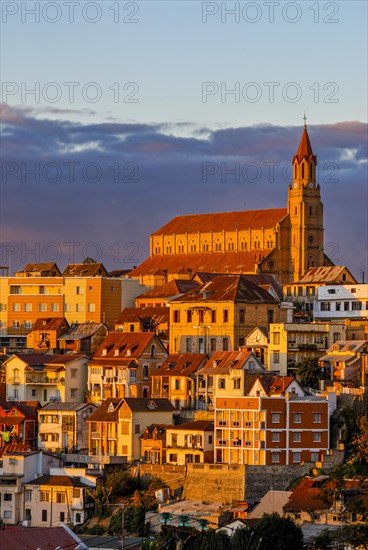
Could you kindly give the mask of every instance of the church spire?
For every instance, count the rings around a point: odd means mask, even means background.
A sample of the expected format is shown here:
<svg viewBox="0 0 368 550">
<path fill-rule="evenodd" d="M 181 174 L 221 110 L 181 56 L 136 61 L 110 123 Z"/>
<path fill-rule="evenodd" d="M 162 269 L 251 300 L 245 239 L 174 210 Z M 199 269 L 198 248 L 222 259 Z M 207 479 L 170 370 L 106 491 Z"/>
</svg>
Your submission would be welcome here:
<svg viewBox="0 0 368 550">
<path fill-rule="evenodd" d="M 310 158 L 313 157 L 315 158 L 309 138 L 307 128 L 305 112 L 304 114 L 304 128 L 297 152 L 294 158 L 296 157 L 299 162 L 304 158 L 306 158 L 308 162 Z"/>
</svg>

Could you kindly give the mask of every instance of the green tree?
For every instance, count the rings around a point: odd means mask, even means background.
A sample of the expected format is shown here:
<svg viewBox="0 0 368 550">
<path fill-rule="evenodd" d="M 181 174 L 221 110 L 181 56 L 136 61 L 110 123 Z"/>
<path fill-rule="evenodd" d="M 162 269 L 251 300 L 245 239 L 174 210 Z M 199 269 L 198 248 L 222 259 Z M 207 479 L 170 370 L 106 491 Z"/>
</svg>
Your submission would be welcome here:
<svg viewBox="0 0 368 550">
<path fill-rule="evenodd" d="M 353 463 L 366 464 L 368 463 L 368 420 L 366 416 L 362 416 L 357 419 L 357 432 L 355 436 L 352 440 L 353 454 L 352 461 Z"/>
<path fill-rule="evenodd" d="M 265 514 L 260 522 L 253 528 L 254 534 L 251 543 L 250 550 L 254 550 L 258 548 L 260 539 L 262 539 L 262 550 L 303 550 L 303 535 L 301 529 L 289 518 L 280 517 L 276 512 L 272 514 Z"/>
<path fill-rule="evenodd" d="M 111 473 L 107 476 L 105 486 L 111 488 L 111 495 L 113 498 L 129 496 L 132 495 L 135 490 L 139 488 L 139 480 L 133 478 L 129 472 L 124 470 L 120 470 Z"/>
<path fill-rule="evenodd" d="M 321 369 L 318 363 L 318 359 L 310 356 L 308 356 L 301 362 L 297 371 L 297 377 L 301 384 L 305 386 L 309 386 L 315 389 L 319 389 L 319 383 L 322 377 Z"/>
<path fill-rule="evenodd" d="M 95 501 L 95 512 L 99 519 L 103 519 L 109 516 L 110 512 L 110 497 L 112 489 L 105 486 L 100 486 L 92 491 L 87 490 L 87 492 L 91 498 Z"/>
<path fill-rule="evenodd" d="M 93 264 L 97 263 L 96 260 L 90 257 L 86 257 L 82 262 L 84 264 Z"/>
</svg>

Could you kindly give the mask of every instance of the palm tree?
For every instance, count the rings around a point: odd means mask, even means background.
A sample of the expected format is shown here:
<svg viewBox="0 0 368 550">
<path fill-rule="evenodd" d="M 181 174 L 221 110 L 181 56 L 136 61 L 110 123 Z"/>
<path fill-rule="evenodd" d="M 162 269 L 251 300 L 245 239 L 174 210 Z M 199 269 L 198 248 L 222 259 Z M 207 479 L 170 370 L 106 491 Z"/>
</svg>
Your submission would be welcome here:
<svg viewBox="0 0 368 550">
<path fill-rule="evenodd" d="M 301 362 L 297 371 L 297 377 L 301 384 L 305 386 L 309 386 L 315 389 L 319 389 L 319 383 L 322 377 L 322 373 L 318 361 L 318 359 L 310 356 L 304 358 L 302 362 Z"/>
</svg>

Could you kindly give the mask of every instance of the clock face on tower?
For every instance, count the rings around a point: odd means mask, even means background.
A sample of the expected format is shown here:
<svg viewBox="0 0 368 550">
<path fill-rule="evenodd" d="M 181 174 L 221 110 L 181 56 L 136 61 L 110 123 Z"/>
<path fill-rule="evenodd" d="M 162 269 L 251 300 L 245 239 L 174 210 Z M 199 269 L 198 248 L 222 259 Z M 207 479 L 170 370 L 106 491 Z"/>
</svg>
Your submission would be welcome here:
<svg viewBox="0 0 368 550">
<path fill-rule="evenodd" d="M 298 186 L 299 185 L 295 182 L 293 185 L 293 187 L 295 190 Z"/>
<path fill-rule="evenodd" d="M 313 188 L 313 184 L 311 181 L 308 185 L 309 188 Z"/>
</svg>

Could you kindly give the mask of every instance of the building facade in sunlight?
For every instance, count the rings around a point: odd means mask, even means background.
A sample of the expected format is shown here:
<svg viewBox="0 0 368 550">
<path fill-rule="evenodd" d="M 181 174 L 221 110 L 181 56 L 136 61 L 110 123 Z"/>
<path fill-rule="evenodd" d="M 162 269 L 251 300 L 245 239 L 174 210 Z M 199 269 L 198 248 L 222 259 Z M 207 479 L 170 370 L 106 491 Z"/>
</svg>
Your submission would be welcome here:
<svg viewBox="0 0 368 550">
<path fill-rule="evenodd" d="M 197 272 L 238 273 L 262 273 L 273 274 L 284 284 L 300 280 L 308 268 L 332 264 L 324 254 L 323 207 L 320 194 L 320 186 L 316 179 L 317 159 L 313 152 L 306 125 L 305 125 L 298 149 L 292 160 L 292 180 L 288 187 L 288 196 L 286 208 L 177 216 L 150 236 L 150 257 L 128 275 L 135 277 L 140 277 L 142 283 L 151 287 L 159 286 L 170 280 L 180 278 L 189 278 Z"/>
</svg>

